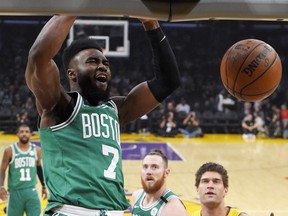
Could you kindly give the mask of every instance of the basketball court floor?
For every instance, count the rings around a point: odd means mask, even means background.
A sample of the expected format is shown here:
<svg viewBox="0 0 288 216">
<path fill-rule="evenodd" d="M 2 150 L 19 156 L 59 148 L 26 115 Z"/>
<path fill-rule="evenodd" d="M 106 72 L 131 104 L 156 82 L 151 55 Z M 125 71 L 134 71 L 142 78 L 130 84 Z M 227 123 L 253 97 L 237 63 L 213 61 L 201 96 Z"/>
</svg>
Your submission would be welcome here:
<svg viewBox="0 0 288 216">
<path fill-rule="evenodd" d="M 141 159 L 150 149 L 157 148 L 164 150 L 169 159 L 169 166 L 171 170 L 167 183 L 169 188 L 178 195 L 184 202 L 189 212 L 190 213 L 199 207 L 199 201 L 194 184 L 194 175 L 197 169 L 204 163 L 210 161 L 221 163 L 228 170 L 229 178 L 229 190 L 226 199 L 226 205 L 234 206 L 246 212 L 252 216 L 267 216 L 273 211 L 275 216 L 288 216 L 288 140 L 282 139 L 271 139 L 258 137 L 255 141 L 243 141 L 241 135 L 208 134 L 201 138 L 183 138 L 180 135 L 175 138 L 164 138 L 147 134 L 122 134 L 121 143 L 123 151 L 123 165 L 127 198 L 131 200 L 131 193 L 135 190 L 141 187 L 140 178 Z M 0 136 L 0 147 L 1 159 L 5 147 L 18 140 L 15 135 L 1 135 Z M 0 216 L 5 215 L 3 211 L 6 203 L 2 202 L 0 205 Z M 31 140 L 35 142 L 40 142 L 36 134 Z M 129 209 L 124 216 L 132 216 Z M 42 201 L 42 207 L 45 207 L 47 201 Z M 40 184 L 38 188 L 40 192 Z"/>
</svg>

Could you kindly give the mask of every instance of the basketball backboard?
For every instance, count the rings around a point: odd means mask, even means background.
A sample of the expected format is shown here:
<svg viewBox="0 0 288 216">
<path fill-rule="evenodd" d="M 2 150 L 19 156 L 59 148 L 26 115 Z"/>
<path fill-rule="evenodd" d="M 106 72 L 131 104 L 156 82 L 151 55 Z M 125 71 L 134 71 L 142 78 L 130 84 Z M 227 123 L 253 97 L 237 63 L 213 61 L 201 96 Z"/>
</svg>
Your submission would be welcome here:
<svg viewBox="0 0 288 216">
<path fill-rule="evenodd" d="M 68 46 L 73 40 L 83 37 L 88 37 L 96 40 L 102 48 L 103 52 L 106 56 L 113 57 L 128 57 L 129 55 L 128 25 L 128 21 L 122 20 L 90 20 L 86 19 L 80 20 L 80 19 L 75 21 L 70 31 L 67 43 Z"/>
</svg>

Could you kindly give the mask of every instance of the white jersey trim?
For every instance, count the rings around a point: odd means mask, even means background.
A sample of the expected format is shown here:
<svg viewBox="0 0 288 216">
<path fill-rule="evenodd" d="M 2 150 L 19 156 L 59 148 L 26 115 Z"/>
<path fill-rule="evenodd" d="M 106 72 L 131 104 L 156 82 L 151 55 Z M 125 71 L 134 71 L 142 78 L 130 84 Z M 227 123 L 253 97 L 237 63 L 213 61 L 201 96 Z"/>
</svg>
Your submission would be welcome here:
<svg viewBox="0 0 288 216">
<path fill-rule="evenodd" d="M 77 99 L 76 104 L 73 111 L 71 115 L 67 120 L 60 124 L 56 125 L 50 127 L 52 131 L 56 131 L 61 129 L 65 127 L 74 120 L 78 113 L 80 109 L 83 102 L 82 96 L 77 92 Z"/>
<path fill-rule="evenodd" d="M 17 150 L 19 153 L 24 154 L 28 154 L 32 149 L 32 148 L 34 144 L 34 149 L 33 149 L 34 151 L 36 160 L 38 160 L 37 152 L 36 149 L 35 144 L 29 142 L 29 149 L 27 151 L 23 151 L 18 147 L 18 143 L 16 142 L 10 145 L 10 146 L 12 150 L 12 157 L 10 162 L 8 163 L 11 164 L 14 162 L 16 154 L 15 150 Z"/>
<path fill-rule="evenodd" d="M 10 162 L 8 163 L 11 164 L 14 162 L 15 158 L 15 150 L 13 146 L 14 144 L 18 144 L 16 143 L 14 143 L 10 145 L 10 147 L 12 150 L 12 157 Z"/>
<path fill-rule="evenodd" d="M 116 115 L 118 116 L 118 108 L 114 101 L 111 99 L 107 102 L 110 103 L 115 110 Z"/>
<path fill-rule="evenodd" d="M 61 129 L 65 127 L 71 123 L 74 120 L 78 113 L 80 109 L 82 104 L 84 103 L 83 100 L 82 96 L 77 92 L 76 91 L 77 95 L 77 99 L 76 104 L 71 115 L 67 120 L 60 124 L 56 125 L 50 127 L 52 131 L 56 131 Z M 108 102 L 114 109 L 116 115 L 118 116 L 118 110 L 117 106 L 113 100 L 111 98 Z M 103 105 L 101 106 L 105 106 L 109 107 L 107 105 Z"/>
</svg>

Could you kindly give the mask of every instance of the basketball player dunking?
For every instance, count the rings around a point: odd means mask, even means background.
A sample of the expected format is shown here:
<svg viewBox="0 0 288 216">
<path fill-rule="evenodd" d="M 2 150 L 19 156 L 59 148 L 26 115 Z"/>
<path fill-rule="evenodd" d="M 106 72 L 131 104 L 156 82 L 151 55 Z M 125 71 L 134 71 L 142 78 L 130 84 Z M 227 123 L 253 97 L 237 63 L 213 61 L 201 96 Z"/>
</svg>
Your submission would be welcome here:
<svg viewBox="0 0 288 216">
<path fill-rule="evenodd" d="M 180 79 L 176 60 L 168 41 L 161 29 L 158 22 L 153 20 L 141 20 L 152 47 L 155 77 L 151 80 L 141 83 L 131 90 L 127 96 L 121 96 L 109 97 L 108 86 L 111 79 L 111 73 L 108 60 L 103 54 L 101 49 L 94 39 L 85 39 L 74 41 L 65 51 L 63 57 L 64 68 L 68 76 L 71 92 L 67 93 L 60 83 L 59 70 L 53 59 L 60 49 L 76 18 L 75 16 L 53 16 L 43 28 L 29 52 L 28 63 L 26 71 L 26 80 L 29 87 L 35 96 L 37 108 L 41 118 L 39 126 L 40 140 L 43 153 L 43 164 L 45 180 L 50 193 L 47 206 L 44 215 L 92 215 L 106 215 L 114 216 L 123 215 L 123 211 L 128 208 L 129 204 L 125 196 L 123 185 L 119 124 L 126 123 L 133 121 L 154 109 L 180 85 Z M 126 72 L 128 77 L 130 72 Z"/>
</svg>

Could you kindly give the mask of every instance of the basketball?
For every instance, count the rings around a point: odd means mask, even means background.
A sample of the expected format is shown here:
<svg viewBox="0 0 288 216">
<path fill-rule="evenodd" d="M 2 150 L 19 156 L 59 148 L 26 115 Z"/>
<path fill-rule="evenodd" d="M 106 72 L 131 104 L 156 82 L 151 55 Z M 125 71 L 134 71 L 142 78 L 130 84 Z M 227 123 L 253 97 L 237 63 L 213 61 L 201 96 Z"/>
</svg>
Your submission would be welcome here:
<svg viewBox="0 0 288 216">
<path fill-rule="evenodd" d="M 224 55 L 221 61 L 220 73 L 222 82 L 224 86 L 230 94 L 240 100 L 250 102 L 263 100 L 272 94 L 278 86 L 280 82 L 282 74 L 282 66 L 281 61 L 276 51 L 268 44 L 260 40 L 254 39 L 245 39 L 247 40 L 242 40 L 236 43 L 229 48 Z"/>
</svg>

